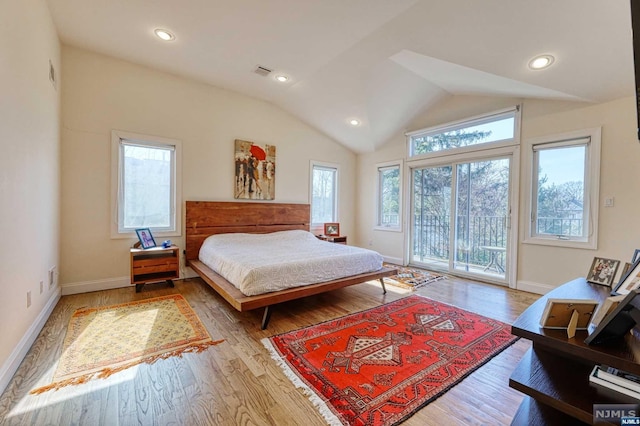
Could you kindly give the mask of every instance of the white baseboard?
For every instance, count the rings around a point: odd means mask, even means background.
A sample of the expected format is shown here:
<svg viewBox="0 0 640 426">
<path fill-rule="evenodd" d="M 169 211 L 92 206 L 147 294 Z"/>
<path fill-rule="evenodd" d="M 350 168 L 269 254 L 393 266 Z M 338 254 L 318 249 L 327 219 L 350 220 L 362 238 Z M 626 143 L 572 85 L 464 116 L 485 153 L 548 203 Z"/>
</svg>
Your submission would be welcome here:
<svg viewBox="0 0 640 426">
<path fill-rule="evenodd" d="M 61 296 L 61 292 L 59 288 L 52 295 L 45 306 L 10 355 L 8 359 L 0 369 L 0 394 L 4 392 L 10 381 L 19 367 L 55 307 Z"/>
<path fill-rule="evenodd" d="M 383 258 L 384 262 L 393 264 L 403 266 L 403 260 L 402 258 L 398 258 L 386 256 L 383 256 Z"/>
<path fill-rule="evenodd" d="M 189 267 L 184 267 L 181 272 L 181 279 L 186 279 L 198 277 L 199 275 L 195 272 Z"/>
<path fill-rule="evenodd" d="M 63 284 L 61 285 L 62 295 L 68 295 L 98 291 L 132 286 L 130 276 L 125 277 L 121 277 L 73 283 Z"/>
<path fill-rule="evenodd" d="M 525 281 L 518 281 L 516 289 L 524 291 L 543 295 L 557 287 L 551 285 Z"/>
</svg>

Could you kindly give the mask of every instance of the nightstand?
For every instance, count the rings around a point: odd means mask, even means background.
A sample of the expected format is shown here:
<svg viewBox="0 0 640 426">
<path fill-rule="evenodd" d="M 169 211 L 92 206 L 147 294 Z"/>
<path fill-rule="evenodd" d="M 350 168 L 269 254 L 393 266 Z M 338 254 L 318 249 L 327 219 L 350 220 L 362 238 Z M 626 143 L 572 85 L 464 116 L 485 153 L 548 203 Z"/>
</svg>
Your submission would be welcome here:
<svg viewBox="0 0 640 426">
<path fill-rule="evenodd" d="M 157 247 L 146 249 L 130 248 L 130 254 L 131 276 L 131 284 L 136 284 L 136 292 L 140 292 L 145 284 L 153 282 L 165 281 L 172 287 L 174 286 L 173 279 L 179 278 L 179 249 L 176 245 L 167 248 Z"/>
<path fill-rule="evenodd" d="M 332 236 L 320 235 L 316 235 L 317 238 L 328 242 L 342 244 L 347 244 L 347 236 Z"/>
</svg>

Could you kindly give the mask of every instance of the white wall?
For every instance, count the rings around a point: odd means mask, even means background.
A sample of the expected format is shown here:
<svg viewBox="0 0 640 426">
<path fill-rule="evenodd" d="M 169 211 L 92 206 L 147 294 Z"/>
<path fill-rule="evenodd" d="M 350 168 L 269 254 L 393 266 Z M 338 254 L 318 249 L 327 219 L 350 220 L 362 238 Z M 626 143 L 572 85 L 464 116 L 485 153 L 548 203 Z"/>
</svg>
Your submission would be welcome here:
<svg viewBox="0 0 640 426">
<path fill-rule="evenodd" d="M 523 117 L 523 161 L 529 161 L 529 139 L 541 136 L 600 126 L 602 127 L 602 138 L 599 215 L 598 250 L 590 250 L 558 248 L 526 244 L 520 244 L 518 282 L 525 289 L 530 283 L 557 286 L 575 277 L 585 277 L 594 256 L 617 259 L 622 261 L 621 267 L 630 260 L 635 249 L 640 247 L 640 228 L 637 224 L 637 212 L 640 208 L 640 200 L 637 193 L 640 176 L 640 143 L 637 138 L 635 98 L 630 97 L 597 105 L 577 105 L 573 108 L 552 112 L 548 102 L 528 102 L 524 104 Z M 524 236 L 526 212 L 521 208 L 521 241 Z M 605 197 L 615 197 L 615 207 L 603 207 Z M 524 201 L 525 188 L 521 186 L 521 207 Z"/>
<path fill-rule="evenodd" d="M 618 259 L 624 263 L 630 261 L 635 248 L 640 248 L 640 226 L 636 225 L 640 201 L 637 195 L 637 183 L 640 179 L 640 144 L 636 137 L 635 99 L 631 97 L 600 104 L 592 104 L 548 101 L 460 96 L 449 98 L 428 113 L 415 119 L 406 130 L 409 131 L 457 120 L 523 103 L 520 159 L 522 165 L 530 159 L 531 138 L 602 126 L 601 182 L 600 189 L 599 243 L 597 250 L 560 248 L 527 244 L 522 243 L 526 229 L 527 214 L 526 210 L 527 178 L 521 174 L 518 262 L 517 282 L 518 288 L 539 292 L 558 286 L 571 279 L 585 276 L 594 256 Z M 370 247 L 388 257 L 402 259 L 405 234 L 374 230 L 375 221 L 376 163 L 398 159 L 406 157 L 406 141 L 404 135 L 399 134 L 374 153 L 358 156 L 358 184 L 364 188 L 359 192 L 358 207 L 357 244 Z M 603 208 L 604 197 L 615 197 L 615 207 Z"/>
<path fill-rule="evenodd" d="M 56 90 L 49 81 L 49 60 L 60 76 L 60 45 L 46 3 L 42 0 L 25 1 L 8 0 L 0 3 L 0 124 L 2 130 L 0 164 L 0 234 L 3 238 L 0 251 L 0 392 L 4 389 L 40 330 L 59 296 L 58 288 L 48 286 L 48 269 L 59 264 L 59 222 L 60 174 L 59 163 L 60 81 Z M 32 305 L 27 309 L 27 291 L 31 291 Z M 40 280 L 45 286 L 40 294 Z"/>
<path fill-rule="evenodd" d="M 355 154 L 272 104 L 222 89 L 76 48 L 64 46 L 62 55 L 64 67 L 62 157 L 62 242 L 60 279 L 64 294 L 128 284 L 129 264 L 128 249 L 135 239 L 110 239 L 110 136 L 113 129 L 177 139 L 182 141 L 183 163 L 182 190 L 183 200 L 233 200 L 234 161 L 233 154 L 235 138 L 276 145 L 276 202 L 309 203 L 309 160 L 339 163 L 341 167 L 340 210 L 341 231 L 348 236 L 354 227 Z M 184 248 L 183 237 L 171 239 Z"/>
</svg>

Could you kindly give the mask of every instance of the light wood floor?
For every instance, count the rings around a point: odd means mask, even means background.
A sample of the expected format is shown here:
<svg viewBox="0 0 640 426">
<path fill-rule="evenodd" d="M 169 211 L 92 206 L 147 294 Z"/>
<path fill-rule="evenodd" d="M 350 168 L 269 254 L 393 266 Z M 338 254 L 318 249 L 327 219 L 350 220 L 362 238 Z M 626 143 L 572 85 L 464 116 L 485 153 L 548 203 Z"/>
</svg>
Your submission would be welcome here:
<svg viewBox="0 0 640 426">
<path fill-rule="evenodd" d="M 410 292 L 389 286 L 387 294 L 382 295 L 379 283 L 365 283 L 325 294 L 279 305 L 274 309 L 269 329 L 260 331 L 261 311 L 238 313 L 198 278 L 177 282 L 174 289 L 165 284 L 147 285 L 140 294 L 132 288 L 127 288 L 62 297 L 42 331 L 0 400 L 0 423 L 10 425 L 298 425 L 310 426 L 327 424 L 300 389 L 295 388 L 271 359 L 260 342 L 262 338 L 321 322 L 407 296 Z M 205 325 L 214 340 L 225 339 L 223 343 L 198 354 L 188 354 L 129 369 L 108 378 L 37 395 L 29 395 L 29 390 L 49 383 L 60 354 L 66 326 L 72 313 L 79 307 L 106 305 L 159 296 L 173 293 L 183 294 Z M 508 425 L 523 396 L 508 387 L 508 378 L 530 344 L 522 339 L 406 421 L 404 425 Z M 424 287 L 416 293 L 490 317 L 510 323 L 539 296 L 491 285 L 450 278 Z"/>
</svg>

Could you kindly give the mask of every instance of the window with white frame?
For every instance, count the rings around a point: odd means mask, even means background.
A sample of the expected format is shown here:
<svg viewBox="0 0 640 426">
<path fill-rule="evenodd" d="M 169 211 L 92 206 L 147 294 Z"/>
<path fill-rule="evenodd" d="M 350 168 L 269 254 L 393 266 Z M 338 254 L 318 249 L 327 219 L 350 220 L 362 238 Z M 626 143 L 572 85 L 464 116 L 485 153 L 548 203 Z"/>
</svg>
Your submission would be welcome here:
<svg viewBox="0 0 640 426">
<path fill-rule="evenodd" d="M 519 143 L 520 107 L 516 106 L 508 109 L 497 111 L 444 125 L 415 131 L 406 134 L 408 141 L 408 154 L 409 158 L 440 156 L 477 149 L 517 144 Z"/>
<path fill-rule="evenodd" d="M 597 128 L 537 139 L 532 144 L 530 218 L 529 234 L 524 242 L 597 249 L 598 198 L 600 157 L 600 140 L 601 130 Z"/>
<path fill-rule="evenodd" d="M 328 222 L 338 222 L 338 181 L 339 165 L 333 164 L 316 162 L 311 161 L 311 189 L 311 219 L 312 225 L 319 225 Z"/>
<path fill-rule="evenodd" d="M 129 236 L 138 228 L 150 228 L 154 234 L 162 236 L 180 235 L 180 168 L 181 146 L 180 141 L 113 130 L 112 135 L 112 200 L 113 206 L 112 237 Z"/>
<path fill-rule="evenodd" d="M 378 180 L 377 178 L 378 188 L 377 211 L 377 226 L 379 229 L 392 230 L 401 230 L 401 198 L 402 166 L 401 162 L 391 162 L 377 165 Z"/>
</svg>

